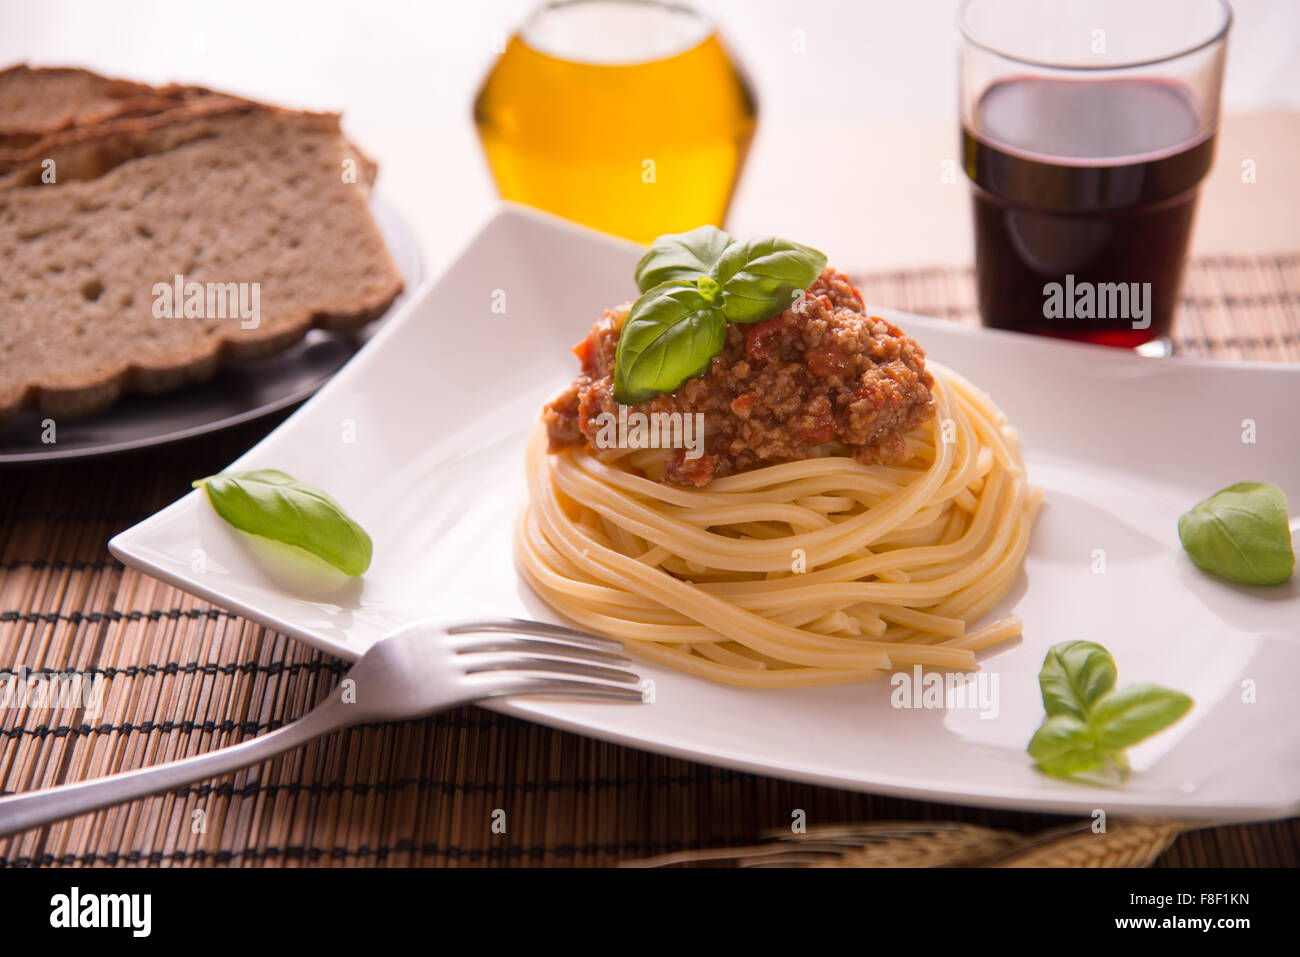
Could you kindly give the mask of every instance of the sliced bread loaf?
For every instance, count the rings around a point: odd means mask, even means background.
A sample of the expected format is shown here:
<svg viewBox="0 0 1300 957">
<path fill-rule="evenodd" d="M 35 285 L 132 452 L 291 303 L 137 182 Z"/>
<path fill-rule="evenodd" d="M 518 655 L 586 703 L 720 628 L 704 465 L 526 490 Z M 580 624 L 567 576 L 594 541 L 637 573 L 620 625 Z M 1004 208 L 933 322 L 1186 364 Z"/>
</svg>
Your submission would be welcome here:
<svg viewBox="0 0 1300 957">
<path fill-rule="evenodd" d="M 83 414 L 105 406 L 126 390 L 160 391 L 209 376 L 225 361 L 265 355 L 295 342 L 313 325 L 352 331 L 383 312 L 403 286 L 367 207 L 370 166 L 340 133 L 337 116 L 288 112 L 242 103 L 162 124 L 144 120 L 127 130 L 69 139 L 60 145 L 60 168 L 85 163 L 85 177 L 59 179 L 57 185 L 11 183 L 0 191 L 0 416 L 31 406 L 50 416 Z"/>
</svg>

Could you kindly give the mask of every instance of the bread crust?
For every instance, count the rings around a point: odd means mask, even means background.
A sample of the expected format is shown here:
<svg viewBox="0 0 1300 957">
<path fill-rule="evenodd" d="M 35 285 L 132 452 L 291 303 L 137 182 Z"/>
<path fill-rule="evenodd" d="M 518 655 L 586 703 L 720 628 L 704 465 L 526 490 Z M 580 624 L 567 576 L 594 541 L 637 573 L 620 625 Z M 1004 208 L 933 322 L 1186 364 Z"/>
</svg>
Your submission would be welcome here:
<svg viewBox="0 0 1300 957">
<path fill-rule="evenodd" d="M 0 70 L 0 104 L 7 102 L 11 105 L 8 115 L 0 110 L 0 147 L 22 146 L 51 133 L 77 126 L 90 125 L 127 112 L 147 110 L 152 106 L 164 107 L 182 88 L 177 87 L 161 90 L 139 82 L 102 76 L 81 68 L 63 67 L 33 68 L 24 63 Z M 46 101 L 55 87 L 63 87 L 65 94 L 72 95 L 72 102 L 61 108 L 47 104 L 35 109 L 31 106 L 32 98 L 44 93 Z"/>
</svg>

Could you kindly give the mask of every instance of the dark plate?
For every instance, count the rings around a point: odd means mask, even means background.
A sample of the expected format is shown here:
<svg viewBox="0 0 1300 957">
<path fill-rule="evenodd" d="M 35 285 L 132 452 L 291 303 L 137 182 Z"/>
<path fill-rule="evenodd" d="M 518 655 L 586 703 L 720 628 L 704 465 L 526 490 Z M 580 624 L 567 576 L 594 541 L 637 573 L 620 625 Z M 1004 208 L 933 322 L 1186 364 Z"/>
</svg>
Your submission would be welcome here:
<svg viewBox="0 0 1300 957">
<path fill-rule="evenodd" d="M 405 281 L 405 289 L 386 314 L 368 325 L 358 336 L 345 336 L 314 329 L 290 349 L 264 359 L 223 369 L 207 382 L 160 395 L 129 394 L 97 415 L 57 420 L 54 444 L 42 442 L 43 417 L 34 412 L 24 413 L 0 428 L 0 465 L 92 457 L 169 443 L 224 429 L 280 410 L 305 400 L 343 366 L 418 285 L 423 273 L 422 257 L 410 228 L 386 205 L 374 201 L 371 210 Z"/>
</svg>

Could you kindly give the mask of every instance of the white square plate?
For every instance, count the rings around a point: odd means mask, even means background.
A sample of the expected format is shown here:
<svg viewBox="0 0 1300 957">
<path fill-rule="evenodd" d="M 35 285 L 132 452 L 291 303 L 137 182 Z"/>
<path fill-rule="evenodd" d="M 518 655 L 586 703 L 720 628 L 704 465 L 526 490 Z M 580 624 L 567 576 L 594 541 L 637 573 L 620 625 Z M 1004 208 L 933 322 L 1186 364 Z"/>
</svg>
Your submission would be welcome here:
<svg viewBox="0 0 1300 957">
<path fill-rule="evenodd" d="M 1018 429 L 1031 480 L 1046 494 L 1021 580 L 1002 605 L 1024 619 L 1023 639 L 981 655 L 981 667 L 998 681 L 997 715 L 966 709 L 894 709 L 889 681 L 840 687 L 761 691 L 725 687 L 644 664 L 641 672 L 656 681 L 655 704 L 627 706 L 532 699 L 499 700 L 488 707 L 591 736 L 743 770 L 916 798 L 1071 813 L 1114 812 L 1243 819 L 1290 815 L 1300 807 L 1300 586 L 1244 589 L 1196 570 L 1180 548 L 1175 525 L 1181 512 L 1221 487 L 1243 479 L 1276 482 L 1300 509 L 1300 368 L 1261 363 L 1144 359 L 1120 351 L 980 330 L 881 310 L 921 342 L 930 355 L 989 391 Z M 124 562 L 284 633 L 351 660 L 396 625 L 428 615 L 555 617 L 518 579 L 511 555 L 511 527 L 524 500 L 523 441 L 543 402 L 570 381 L 578 365 L 569 351 L 604 308 L 633 296 L 632 270 L 640 249 L 521 208 L 506 207 L 491 219 L 443 275 L 428 283 L 324 389 L 230 469 L 277 467 L 334 495 L 373 536 L 375 561 L 362 580 L 340 582 L 273 565 L 256 553 L 194 492 L 114 539 L 109 548 Z M 1181 722 L 1130 751 L 1134 772 L 1124 786 L 1109 788 L 1052 780 L 1033 769 L 1024 748 L 1044 714 L 1035 677 L 1048 647 L 1067 638 L 1099 641 L 1117 658 L 1120 684 L 1151 680 L 1192 695 L 1196 706 Z M 1253 420 L 1255 443 L 1242 441 L 1246 419 Z"/>
</svg>

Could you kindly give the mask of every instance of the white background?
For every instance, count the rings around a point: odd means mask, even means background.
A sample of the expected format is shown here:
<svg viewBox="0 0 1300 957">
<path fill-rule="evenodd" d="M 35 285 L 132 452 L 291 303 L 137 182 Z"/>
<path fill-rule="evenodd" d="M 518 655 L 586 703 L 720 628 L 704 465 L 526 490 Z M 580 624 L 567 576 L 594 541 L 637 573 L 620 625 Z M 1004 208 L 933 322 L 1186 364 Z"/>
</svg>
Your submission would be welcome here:
<svg viewBox="0 0 1300 957">
<path fill-rule="evenodd" d="M 490 209 L 496 197 L 470 119 L 472 99 L 493 58 L 500 31 L 510 31 L 536 5 L 534 0 L 368 0 L 364 2 L 243 0 L 210 3 L 191 0 L 0 0 L 0 64 L 79 65 L 150 82 L 189 81 L 295 107 L 342 111 L 347 132 L 382 165 L 378 190 L 414 227 L 430 266 L 436 269 Z M 696 5 L 712 14 L 754 83 L 760 102 L 760 127 L 729 221 L 737 232 L 773 232 L 816 243 L 846 270 L 970 259 L 966 185 L 940 183 L 940 163 L 956 153 L 956 0 L 703 0 Z M 1225 121 L 1214 195 L 1204 201 L 1197 242 L 1200 249 L 1300 249 L 1300 194 L 1293 180 L 1300 148 L 1300 121 L 1295 114 L 1263 123 Z M 1300 111 L 1300 0 L 1237 0 L 1224 101 L 1229 114 Z M 1258 158 L 1260 189 L 1241 190 L 1236 170 L 1242 157 Z M 806 32 L 806 53 L 792 50 L 794 30 Z"/>
</svg>

